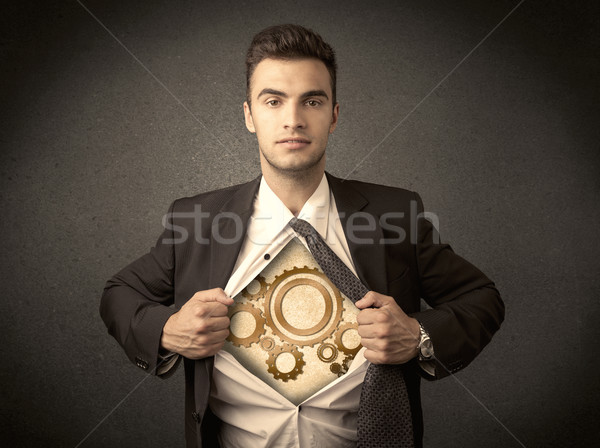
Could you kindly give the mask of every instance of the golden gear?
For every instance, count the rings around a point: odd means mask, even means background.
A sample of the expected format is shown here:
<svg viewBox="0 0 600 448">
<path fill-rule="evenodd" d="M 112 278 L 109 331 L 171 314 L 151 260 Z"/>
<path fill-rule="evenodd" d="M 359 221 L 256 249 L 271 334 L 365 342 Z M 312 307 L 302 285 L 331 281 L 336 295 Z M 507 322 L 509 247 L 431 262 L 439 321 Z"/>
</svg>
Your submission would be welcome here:
<svg viewBox="0 0 600 448">
<path fill-rule="evenodd" d="M 300 346 L 312 346 L 325 340 L 331 336 L 340 321 L 343 310 L 343 299 L 337 287 L 317 268 L 310 268 L 305 266 L 301 268 L 295 267 L 291 270 L 286 270 L 280 275 L 275 277 L 274 281 L 270 284 L 266 294 L 264 306 L 266 322 L 275 334 L 282 340 Z M 305 286 L 311 286 L 319 292 L 325 301 L 325 312 L 320 322 L 308 329 L 300 329 L 292 326 L 286 319 L 281 310 L 281 304 L 285 295 L 293 288 L 300 285 Z"/>
<path fill-rule="evenodd" d="M 261 335 L 265 333 L 265 320 L 260 310 L 249 303 L 236 303 L 229 309 L 228 316 L 231 321 L 234 315 L 240 312 L 248 312 L 255 318 L 255 328 L 252 334 L 246 337 L 242 338 L 235 336 L 231 330 L 227 340 L 233 344 L 239 347 L 239 346 L 250 347 L 250 345 L 259 341 Z"/>
<path fill-rule="evenodd" d="M 268 351 L 272 351 L 275 346 L 275 342 L 273 338 L 267 336 L 267 337 L 262 338 L 260 341 L 260 346 L 263 350 Z"/>
<path fill-rule="evenodd" d="M 358 329 L 358 324 L 356 323 L 348 322 L 341 325 L 338 329 L 335 336 L 335 344 L 339 350 L 347 355 L 352 358 L 359 352 L 362 346 L 363 345 L 359 344 L 354 348 L 349 348 L 343 345 L 343 334 L 347 331 L 353 329 L 357 331 Z"/>
<path fill-rule="evenodd" d="M 243 289 L 242 294 L 246 299 L 251 300 L 257 300 L 263 298 L 269 286 L 264 277 L 259 275 L 249 284 L 251 284 L 255 281 L 259 283 L 259 291 L 253 294 L 248 291 L 247 286 Z"/>
<path fill-rule="evenodd" d="M 342 369 L 346 372 L 349 370 L 352 360 L 353 362 L 354 356 L 346 356 L 342 363 Z"/>
<path fill-rule="evenodd" d="M 330 371 L 335 374 L 339 374 L 341 370 L 341 366 L 339 363 L 335 362 L 330 365 Z"/>
<path fill-rule="evenodd" d="M 340 377 L 349 371 L 350 363 L 353 359 L 354 358 L 350 356 L 346 356 L 341 365 L 340 364 L 336 362 L 331 364 L 330 367 L 330 371 Z"/>
<path fill-rule="evenodd" d="M 269 357 L 266 361 L 268 368 L 267 370 L 272 374 L 275 379 L 286 382 L 291 379 L 294 380 L 303 372 L 303 367 L 306 363 L 303 359 L 303 355 L 296 346 L 284 342 L 283 346 L 276 346 L 269 352 Z M 291 371 L 287 372 L 283 372 L 279 371 L 276 365 L 277 357 L 284 353 L 290 353 L 294 357 L 295 365 Z"/>
<path fill-rule="evenodd" d="M 347 372 L 345 371 L 344 371 L 342 366 L 338 363 L 336 362 L 330 365 L 330 371 L 340 377 Z"/>
<path fill-rule="evenodd" d="M 323 362 L 328 363 L 333 361 L 337 358 L 338 352 L 337 348 L 334 345 L 330 343 L 323 343 L 325 344 L 321 344 L 317 350 L 317 355 L 319 359 Z M 331 351 L 331 355 L 329 356 L 325 356 L 324 353 L 326 349 L 330 349 Z"/>
</svg>

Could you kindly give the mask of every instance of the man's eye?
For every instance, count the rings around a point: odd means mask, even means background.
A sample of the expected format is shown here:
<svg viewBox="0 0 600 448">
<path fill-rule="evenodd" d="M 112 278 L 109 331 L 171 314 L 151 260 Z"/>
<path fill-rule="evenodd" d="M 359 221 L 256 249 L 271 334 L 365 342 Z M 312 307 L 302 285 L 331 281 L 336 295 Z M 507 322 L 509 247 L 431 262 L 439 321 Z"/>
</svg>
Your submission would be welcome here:
<svg viewBox="0 0 600 448">
<path fill-rule="evenodd" d="M 279 100 L 271 100 L 267 101 L 267 103 L 269 106 L 276 106 L 280 104 Z"/>
<path fill-rule="evenodd" d="M 320 103 L 320 102 L 316 100 L 309 100 L 305 103 L 309 106 L 311 107 L 315 107 L 321 104 Z"/>
</svg>

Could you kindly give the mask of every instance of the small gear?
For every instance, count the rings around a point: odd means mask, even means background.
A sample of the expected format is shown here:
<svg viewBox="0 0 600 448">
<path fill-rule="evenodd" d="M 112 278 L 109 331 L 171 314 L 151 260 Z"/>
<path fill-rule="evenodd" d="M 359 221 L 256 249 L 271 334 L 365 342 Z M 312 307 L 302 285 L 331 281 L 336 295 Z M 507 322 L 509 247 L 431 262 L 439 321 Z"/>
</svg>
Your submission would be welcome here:
<svg viewBox="0 0 600 448">
<path fill-rule="evenodd" d="M 258 275 L 252 282 L 243 289 L 242 293 L 243 297 L 247 298 L 249 300 L 257 300 L 263 298 L 267 290 L 269 285 L 266 281 L 265 278 L 260 275 Z M 258 292 L 254 293 L 250 293 L 248 290 L 248 286 L 249 286 L 254 282 L 259 282 L 259 288 Z"/>
<path fill-rule="evenodd" d="M 275 346 L 275 342 L 273 338 L 267 336 L 267 337 L 262 338 L 260 341 L 260 347 L 267 352 L 272 350 Z"/>
<path fill-rule="evenodd" d="M 342 364 L 342 369 L 346 372 L 348 371 L 354 358 L 354 356 L 346 356 L 343 361 Z"/>
<path fill-rule="evenodd" d="M 346 356 L 341 365 L 340 364 L 336 362 L 331 364 L 330 367 L 331 372 L 335 374 L 339 377 L 340 377 L 348 372 L 350 364 L 354 357 Z"/>
<path fill-rule="evenodd" d="M 347 374 L 347 369 L 345 369 L 343 365 L 341 365 L 338 363 L 334 363 L 330 366 L 330 370 L 339 377 L 343 376 L 346 372 Z"/>
<path fill-rule="evenodd" d="M 343 335 L 346 331 L 351 330 L 358 330 L 358 324 L 350 322 L 347 322 L 341 325 L 340 325 L 335 335 L 335 344 L 339 350 L 352 358 L 359 352 L 362 346 L 363 345 L 359 344 L 354 348 L 349 348 L 343 345 Z"/>
<path fill-rule="evenodd" d="M 337 287 L 317 268 L 311 268 L 305 266 L 301 268 L 295 267 L 290 270 L 284 270 L 282 274 L 278 275 L 269 286 L 265 296 L 264 308 L 266 323 L 281 340 L 300 346 L 312 346 L 325 340 L 331 336 L 340 320 L 343 312 L 343 299 Z M 311 328 L 305 329 L 296 328 L 287 321 L 282 310 L 282 303 L 285 296 L 290 290 L 298 286 L 309 286 L 313 288 L 322 296 L 325 303 L 325 311 L 321 321 Z"/>
<path fill-rule="evenodd" d="M 250 345 L 259 341 L 261 335 L 265 333 L 265 320 L 260 310 L 249 303 L 236 303 L 229 309 L 228 316 L 231 320 L 234 315 L 240 312 L 248 312 L 255 318 L 255 328 L 252 334 L 243 338 L 235 336 L 232 331 L 226 339 L 236 346 L 250 347 Z"/>
<path fill-rule="evenodd" d="M 342 367 L 339 363 L 335 362 L 330 365 L 330 371 L 335 374 L 338 374 L 338 376 L 341 376 Z"/>
<path fill-rule="evenodd" d="M 328 363 L 333 361 L 337 358 L 338 352 L 337 348 L 332 344 L 330 343 L 324 343 L 319 346 L 317 350 L 317 355 L 319 359 L 323 362 Z M 327 349 L 331 350 L 331 354 L 329 356 L 325 356 L 324 353 Z"/>
<path fill-rule="evenodd" d="M 268 368 L 267 370 L 272 374 L 275 379 L 286 382 L 291 379 L 294 380 L 303 372 L 303 367 L 306 363 L 303 359 L 303 354 L 298 349 L 298 347 L 284 342 L 283 346 L 276 346 L 269 352 L 269 357 L 266 361 Z M 287 372 L 282 372 L 278 370 L 276 363 L 277 357 L 284 353 L 290 353 L 294 357 L 295 365 L 291 371 Z"/>
</svg>

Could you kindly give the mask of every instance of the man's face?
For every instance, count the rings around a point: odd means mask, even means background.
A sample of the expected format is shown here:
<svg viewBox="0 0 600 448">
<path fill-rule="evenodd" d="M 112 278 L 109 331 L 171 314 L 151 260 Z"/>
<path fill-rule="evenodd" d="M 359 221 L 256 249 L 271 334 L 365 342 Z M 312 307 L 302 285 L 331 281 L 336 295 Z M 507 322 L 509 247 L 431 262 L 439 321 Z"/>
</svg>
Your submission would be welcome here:
<svg viewBox="0 0 600 448">
<path fill-rule="evenodd" d="M 336 128 L 339 106 L 332 104 L 332 93 L 329 74 L 323 62 L 317 59 L 284 60 L 272 59 L 265 59 L 257 65 L 251 79 L 251 108 L 245 101 L 244 108 L 247 129 L 256 134 L 260 150 L 262 173 L 275 171 L 279 174 L 296 175 L 313 170 L 325 170 L 325 150 L 329 134 Z"/>
</svg>

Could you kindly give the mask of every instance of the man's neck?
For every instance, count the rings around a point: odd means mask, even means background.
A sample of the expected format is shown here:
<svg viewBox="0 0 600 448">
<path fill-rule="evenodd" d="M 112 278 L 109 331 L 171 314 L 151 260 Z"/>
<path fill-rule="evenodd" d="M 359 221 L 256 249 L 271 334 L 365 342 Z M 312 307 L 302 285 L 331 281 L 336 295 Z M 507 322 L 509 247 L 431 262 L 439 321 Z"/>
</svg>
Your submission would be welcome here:
<svg viewBox="0 0 600 448">
<path fill-rule="evenodd" d="M 263 176 L 268 185 L 275 194 L 292 213 L 297 216 L 307 201 L 317 189 L 324 175 L 324 170 L 316 170 L 304 173 L 300 176 L 277 175 L 267 170 L 263 170 Z"/>
</svg>

